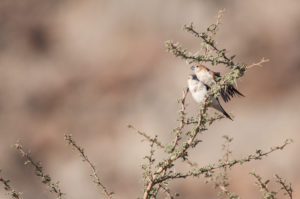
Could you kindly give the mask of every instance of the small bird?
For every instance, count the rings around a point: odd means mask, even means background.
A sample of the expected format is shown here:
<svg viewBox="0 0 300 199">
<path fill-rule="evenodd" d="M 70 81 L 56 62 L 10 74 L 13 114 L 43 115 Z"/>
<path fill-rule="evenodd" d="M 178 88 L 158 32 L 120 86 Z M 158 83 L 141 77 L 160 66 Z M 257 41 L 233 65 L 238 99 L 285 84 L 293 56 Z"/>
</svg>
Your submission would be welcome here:
<svg viewBox="0 0 300 199">
<path fill-rule="evenodd" d="M 212 71 L 206 67 L 200 64 L 196 66 L 191 66 L 191 70 L 192 69 L 199 80 L 200 81 L 209 86 L 216 84 L 217 80 L 217 78 L 221 77 L 220 73 Z M 244 98 L 244 95 L 237 90 L 233 85 L 230 85 L 225 88 L 221 89 L 220 93 L 222 98 L 225 102 L 228 102 L 230 99 L 231 98 L 237 95 L 238 96 L 243 96 Z"/>
<path fill-rule="evenodd" d="M 188 76 L 188 81 L 187 81 L 189 89 L 191 93 L 194 100 L 198 103 L 204 102 L 206 94 L 210 88 L 209 86 L 200 81 L 199 80 L 195 74 L 193 74 Z M 232 119 L 228 113 L 223 109 L 219 102 L 218 98 L 213 98 L 215 97 L 210 96 L 211 102 L 209 105 L 209 107 L 211 107 L 221 112 L 228 118 L 232 120 Z"/>
</svg>

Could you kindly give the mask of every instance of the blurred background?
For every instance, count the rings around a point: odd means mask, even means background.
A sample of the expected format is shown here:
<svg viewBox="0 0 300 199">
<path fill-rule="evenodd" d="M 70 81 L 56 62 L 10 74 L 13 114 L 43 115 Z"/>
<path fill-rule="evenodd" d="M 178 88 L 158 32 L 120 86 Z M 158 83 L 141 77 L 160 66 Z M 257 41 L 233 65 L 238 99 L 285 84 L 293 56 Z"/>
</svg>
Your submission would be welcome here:
<svg viewBox="0 0 300 199">
<path fill-rule="evenodd" d="M 12 180 L 12 185 L 23 194 L 23 198 L 54 198 L 34 174 L 31 167 L 23 165 L 23 161 L 19 154 L 11 147 L 17 140 L 21 140 L 26 149 L 30 149 L 34 159 L 42 161 L 46 172 L 59 181 L 66 198 L 74 199 L 91 198 L 104 198 L 91 181 L 89 175 L 89 169 L 63 140 L 64 133 L 72 133 L 76 141 L 84 147 L 91 160 L 96 164 L 103 183 L 117 194 L 114 198 L 136 198 L 142 194 L 143 184 L 140 166 L 143 162 L 143 156 L 149 152 L 149 145 L 126 126 L 132 124 L 151 135 L 157 134 L 163 143 L 170 141 L 172 128 L 176 127 L 177 112 L 179 108 L 177 101 L 186 85 L 186 76 L 190 73 L 188 64 L 166 52 L 164 44 L 166 40 L 178 41 L 195 53 L 199 48 L 201 42 L 181 29 L 183 25 L 192 22 L 198 30 L 204 30 L 207 26 L 216 21 L 218 10 L 225 8 L 226 12 L 217 39 L 219 47 L 228 49 L 230 55 L 237 54 L 236 60 L 250 64 L 259 61 L 263 56 L 271 60 L 263 66 L 251 69 L 238 83 L 238 89 L 247 97 L 234 99 L 229 103 L 223 104 L 224 108 L 235 115 L 234 121 L 223 120 L 214 124 L 200 137 L 204 140 L 195 151 L 191 152 L 191 159 L 201 165 L 216 161 L 221 155 L 222 134 L 234 137 L 232 148 L 234 157 L 242 157 L 259 149 L 268 149 L 272 146 L 281 144 L 287 138 L 293 138 L 295 142 L 284 151 L 276 152 L 263 160 L 250 163 L 243 167 L 237 166 L 231 172 L 231 190 L 247 199 L 260 197 L 259 189 L 254 185 L 254 179 L 247 173 L 254 168 L 265 178 L 272 178 L 275 172 L 294 184 L 295 198 L 300 197 L 297 192 L 300 188 L 299 132 L 300 128 L 300 22 L 299 1 L 289 0 L 256 0 L 250 1 L 206 0 L 154 0 L 150 1 L 128 0 L 60 0 L 26 0 L 22 1 L 10 0 L 1 0 L 0 5 L 0 165 L 3 176 Z M 206 185 L 203 179 L 191 179 L 186 181 L 178 180 L 171 183 L 172 190 L 181 193 L 180 198 L 193 198 L 214 199 L 219 197 L 211 184 Z M 197 106 L 189 96 L 187 100 L 189 113 L 194 113 Z M 212 70 L 224 72 L 223 66 L 216 66 Z M 1 188 L 0 198 L 9 198 Z"/>
</svg>

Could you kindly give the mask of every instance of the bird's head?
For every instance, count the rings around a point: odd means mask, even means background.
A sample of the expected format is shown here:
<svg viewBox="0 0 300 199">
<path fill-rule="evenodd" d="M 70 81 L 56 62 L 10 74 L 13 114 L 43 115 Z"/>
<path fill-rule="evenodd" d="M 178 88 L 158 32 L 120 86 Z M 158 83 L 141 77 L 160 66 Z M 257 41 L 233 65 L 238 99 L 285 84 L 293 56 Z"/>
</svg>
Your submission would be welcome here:
<svg viewBox="0 0 300 199">
<path fill-rule="evenodd" d="M 191 70 L 195 72 L 196 73 L 200 72 L 202 70 L 206 70 L 206 67 L 200 64 L 199 65 L 195 65 L 191 66 Z"/>
</svg>

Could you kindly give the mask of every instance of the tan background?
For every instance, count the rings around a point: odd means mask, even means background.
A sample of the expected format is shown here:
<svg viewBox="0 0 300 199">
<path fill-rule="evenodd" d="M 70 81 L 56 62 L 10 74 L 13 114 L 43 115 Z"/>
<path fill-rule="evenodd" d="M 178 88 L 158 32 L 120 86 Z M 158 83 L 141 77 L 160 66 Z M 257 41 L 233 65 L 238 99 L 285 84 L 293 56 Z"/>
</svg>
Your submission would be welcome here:
<svg viewBox="0 0 300 199">
<path fill-rule="evenodd" d="M 294 184 L 295 198 L 300 197 L 298 192 L 300 186 L 299 161 L 300 97 L 300 11 L 300 2 L 292 0 L 255 0 L 251 1 L 189 0 L 153 0 L 149 1 L 131 0 L 67 0 L 61 1 L 47 0 L 43 1 L 35 0 L 2 0 L 0 4 L 0 166 L 5 177 L 12 180 L 12 184 L 18 191 L 23 192 L 23 198 L 54 198 L 32 173 L 32 168 L 23 166 L 23 161 L 11 146 L 19 138 L 36 159 L 42 161 L 46 170 L 55 180 L 59 180 L 67 198 L 77 199 L 102 197 L 90 180 L 88 169 L 63 141 L 64 133 L 71 132 L 96 164 L 102 177 L 103 182 L 117 193 L 116 198 L 136 198 L 142 191 L 141 168 L 142 158 L 149 150 L 148 144 L 140 141 L 140 137 L 125 127 L 129 123 L 151 134 L 158 134 L 163 142 L 170 140 L 171 129 L 176 125 L 177 112 L 179 107 L 176 101 L 186 84 L 186 75 L 190 73 L 188 65 L 165 51 L 164 42 L 168 40 L 180 41 L 184 46 L 194 51 L 199 50 L 199 41 L 180 29 L 185 23 L 193 22 L 199 30 L 214 22 L 219 9 L 226 8 L 226 13 L 218 39 L 220 47 L 226 47 L 231 54 L 237 54 L 237 60 L 252 63 L 265 56 L 271 60 L 265 67 L 252 69 L 238 82 L 239 89 L 247 98 L 236 98 L 223 107 L 236 116 L 234 122 L 224 120 L 213 125 L 202 137 L 204 141 L 195 152 L 191 153 L 192 158 L 201 165 L 215 161 L 221 154 L 222 135 L 227 134 L 235 138 L 232 148 L 236 157 L 241 157 L 258 149 L 267 149 L 271 146 L 279 144 L 286 138 L 293 138 L 295 143 L 283 152 L 277 152 L 263 160 L 251 163 L 244 167 L 237 166 L 231 173 L 232 190 L 247 199 L 259 198 L 258 189 L 253 185 L 254 179 L 247 174 L 254 168 L 265 178 L 272 178 L 274 172 L 284 176 Z M 172 183 L 173 190 L 181 193 L 181 198 L 194 198 L 213 199 L 218 197 L 212 185 L 205 185 L 203 179 L 192 179 L 184 182 L 179 180 Z M 196 106 L 189 96 L 189 112 L 195 110 Z M 0 198 L 8 198 L 1 188 Z M 215 71 L 223 71 L 223 67 L 217 67 Z"/>
</svg>

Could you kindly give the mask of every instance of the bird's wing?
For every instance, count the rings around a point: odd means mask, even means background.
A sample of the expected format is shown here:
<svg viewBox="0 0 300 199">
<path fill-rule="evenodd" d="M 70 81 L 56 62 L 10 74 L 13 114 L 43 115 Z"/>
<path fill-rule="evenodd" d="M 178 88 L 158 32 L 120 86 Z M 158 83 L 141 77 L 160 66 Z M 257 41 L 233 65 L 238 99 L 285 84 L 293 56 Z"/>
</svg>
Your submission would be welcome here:
<svg viewBox="0 0 300 199">
<path fill-rule="evenodd" d="M 243 96 L 244 98 L 244 95 L 237 90 L 233 85 L 230 85 L 225 88 L 221 89 L 220 94 L 221 92 L 221 96 L 224 101 L 224 102 L 228 102 L 232 97 L 237 96 Z M 220 78 L 221 76 L 219 72 L 213 72 L 214 74 L 214 78 L 216 82 L 216 78 Z"/>
<path fill-rule="evenodd" d="M 224 102 L 228 102 L 232 97 L 237 96 L 243 96 L 243 97 L 245 96 L 241 93 L 235 88 L 234 87 L 233 85 L 230 85 L 226 87 L 221 89 L 220 94 L 221 92 L 221 96 L 224 101 Z"/>
</svg>

